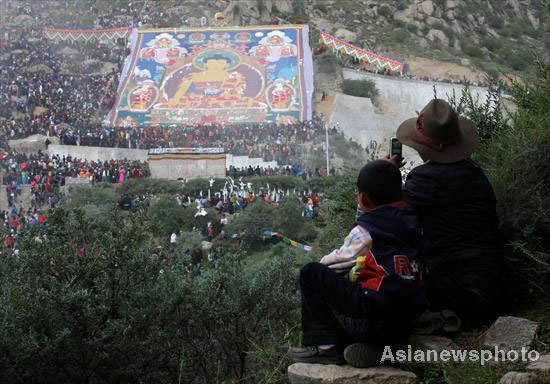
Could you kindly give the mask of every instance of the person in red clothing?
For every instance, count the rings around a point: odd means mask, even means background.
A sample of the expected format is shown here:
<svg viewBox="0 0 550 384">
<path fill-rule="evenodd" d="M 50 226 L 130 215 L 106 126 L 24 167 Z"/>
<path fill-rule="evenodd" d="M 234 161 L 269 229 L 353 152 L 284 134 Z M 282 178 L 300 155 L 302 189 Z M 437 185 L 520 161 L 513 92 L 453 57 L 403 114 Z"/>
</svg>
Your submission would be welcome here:
<svg viewBox="0 0 550 384">
<path fill-rule="evenodd" d="M 5 244 L 8 249 L 12 249 L 14 245 L 14 239 L 12 235 L 10 233 L 5 239 Z"/>
</svg>

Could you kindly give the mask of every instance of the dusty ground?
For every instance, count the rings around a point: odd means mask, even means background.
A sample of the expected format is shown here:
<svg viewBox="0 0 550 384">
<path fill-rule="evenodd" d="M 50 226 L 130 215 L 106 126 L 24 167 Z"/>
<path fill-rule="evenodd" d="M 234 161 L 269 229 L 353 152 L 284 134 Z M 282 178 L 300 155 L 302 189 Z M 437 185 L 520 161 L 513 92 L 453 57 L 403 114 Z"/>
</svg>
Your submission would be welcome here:
<svg viewBox="0 0 550 384">
<path fill-rule="evenodd" d="M 414 56 L 405 57 L 405 62 L 410 66 L 409 73 L 417 76 L 424 77 L 461 80 L 465 78 L 470 81 L 484 81 L 487 75 L 485 72 L 466 66 L 458 65 L 460 64 L 446 62 Z"/>
</svg>

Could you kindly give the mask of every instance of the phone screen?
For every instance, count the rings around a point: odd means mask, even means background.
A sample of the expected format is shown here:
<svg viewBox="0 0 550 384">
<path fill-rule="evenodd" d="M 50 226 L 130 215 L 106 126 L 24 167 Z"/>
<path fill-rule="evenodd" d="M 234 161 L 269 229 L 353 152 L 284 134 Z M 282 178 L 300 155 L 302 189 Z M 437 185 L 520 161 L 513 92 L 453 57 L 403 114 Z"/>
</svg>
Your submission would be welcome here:
<svg viewBox="0 0 550 384">
<path fill-rule="evenodd" d="M 397 155 L 401 157 L 402 157 L 402 145 L 397 138 L 392 138 L 391 141 L 390 156 Z"/>
</svg>

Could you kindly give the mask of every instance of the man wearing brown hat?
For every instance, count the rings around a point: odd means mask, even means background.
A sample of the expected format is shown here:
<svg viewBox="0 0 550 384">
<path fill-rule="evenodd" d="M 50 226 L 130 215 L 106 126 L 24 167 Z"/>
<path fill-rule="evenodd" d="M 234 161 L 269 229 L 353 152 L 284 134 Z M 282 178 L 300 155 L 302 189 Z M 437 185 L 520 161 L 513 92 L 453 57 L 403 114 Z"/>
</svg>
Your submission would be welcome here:
<svg viewBox="0 0 550 384">
<path fill-rule="evenodd" d="M 451 308 L 462 320 L 463 325 L 472 326 L 491 321 L 497 313 L 502 269 L 498 243 L 498 230 L 495 194 L 484 172 L 469 158 L 479 144 L 477 129 L 471 121 L 458 115 L 448 103 L 439 99 L 434 99 L 427 104 L 417 117 L 406 120 L 398 128 L 396 136 L 404 144 L 417 150 L 424 163 L 410 171 L 404 187 L 404 199 L 416 210 L 423 233 L 422 253 L 428 271 L 427 290 L 431 311 L 436 312 Z M 404 159 L 391 158 L 397 165 Z"/>
</svg>

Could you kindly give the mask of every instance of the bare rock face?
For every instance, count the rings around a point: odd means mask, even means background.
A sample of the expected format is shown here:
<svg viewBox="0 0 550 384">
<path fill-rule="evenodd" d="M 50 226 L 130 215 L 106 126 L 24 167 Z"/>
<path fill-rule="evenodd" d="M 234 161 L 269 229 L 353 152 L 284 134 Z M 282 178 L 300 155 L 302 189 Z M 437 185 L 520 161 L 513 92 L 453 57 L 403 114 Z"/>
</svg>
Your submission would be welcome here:
<svg viewBox="0 0 550 384">
<path fill-rule="evenodd" d="M 423 13 L 429 16 L 432 16 L 434 12 L 434 6 L 432 1 L 428 0 L 427 1 L 423 1 L 421 4 L 421 8 Z"/>
<path fill-rule="evenodd" d="M 350 366 L 325 365 L 313 364 L 296 363 L 288 367 L 288 376 L 291 384 L 370 384 L 412 384 L 416 383 L 416 376 L 414 373 L 390 367 L 381 366 L 364 369 L 354 368 Z"/>
<path fill-rule="evenodd" d="M 448 46 L 449 44 L 449 40 L 445 33 L 442 31 L 438 29 L 430 29 L 426 36 L 430 41 L 432 41 L 439 40 L 444 46 Z"/>
<path fill-rule="evenodd" d="M 448 10 L 456 8 L 458 4 L 457 5 L 457 0 L 447 0 L 445 5 L 445 9 Z"/>
<path fill-rule="evenodd" d="M 527 371 L 535 374 L 540 380 L 540 382 L 546 382 L 550 381 L 550 354 L 545 354 L 540 356 L 540 358 L 536 361 L 529 363 L 526 368 Z"/>
<path fill-rule="evenodd" d="M 538 325 L 537 323 L 523 318 L 507 316 L 509 317 L 499 317 L 486 333 L 483 344 L 484 347 L 490 349 L 497 347 L 501 350 L 508 351 L 514 350 L 519 351 L 524 347 L 529 349 L 535 337 L 537 331 Z"/>
<path fill-rule="evenodd" d="M 512 371 L 505 374 L 500 380 L 497 384 L 534 384 L 538 381 L 534 374 L 523 372 L 516 372 Z"/>
</svg>

